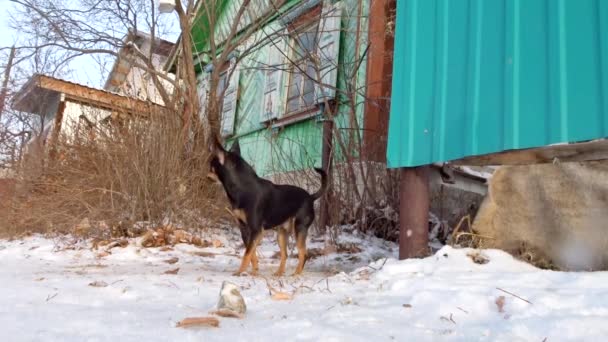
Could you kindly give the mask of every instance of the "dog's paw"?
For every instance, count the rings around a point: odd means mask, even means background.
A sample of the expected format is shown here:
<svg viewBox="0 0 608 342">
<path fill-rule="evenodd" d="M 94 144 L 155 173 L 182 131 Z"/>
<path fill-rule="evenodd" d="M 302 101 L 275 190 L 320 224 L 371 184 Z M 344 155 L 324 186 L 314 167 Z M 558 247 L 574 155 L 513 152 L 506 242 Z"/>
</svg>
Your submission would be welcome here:
<svg viewBox="0 0 608 342">
<path fill-rule="evenodd" d="M 278 277 L 279 277 L 283 276 L 284 272 L 276 271 L 278 272 L 273 273 L 273 276 Z"/>
<path fill-rule="evenodd" d="M 244 275 L 244 272 L 238 271 L 235 272 L 231 275 L 234 276 L 239 277 Z"/>
</svg>

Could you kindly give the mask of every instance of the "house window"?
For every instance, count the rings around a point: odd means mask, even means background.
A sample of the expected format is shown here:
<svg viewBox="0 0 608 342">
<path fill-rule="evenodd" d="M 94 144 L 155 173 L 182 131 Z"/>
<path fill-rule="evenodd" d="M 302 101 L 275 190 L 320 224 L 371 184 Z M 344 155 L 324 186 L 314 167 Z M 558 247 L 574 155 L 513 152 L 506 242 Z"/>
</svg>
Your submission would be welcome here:
<svg viewBox="0 0 608 342">
<path fill-rule="evenodd" d="M 291 61 L 289 71 L 289 79 L 285 113 L 288 115 L 310 109 L 315 105 L 315 100 L 314 95 L 315 91 L 316 69 L 312 56 L 314 56 L 318 45 L 318 34 L 317 34 L 319 22 L 316 20 L 292 33 L 292 37 L 289 42 Z"/>
<path fill-rule="evenodd" d="M 327 100 L 335 99 L 335 90 L 338 72 L 337 67 L 341 28 L 341 2 L 330 4 L 328 0 L 327 6 L 318 5 L 304 14 L 298 13 L 288 15 L 284 20 L 285 28 L 275 37 L 271 37 L 267 46 L 267 58 L 264 62 L 268 68 L 264 76 L 263 101 L 263 110 L 260 116 L 260 123 L 267 125 L 282 125 L 306 119 L 316 114 L 318 104 Z"/>
<path fill-rule="evenodd" d="M 227 71 L 224 71 L 220 73 L 220 74 L 216 90 L 216 95 L 219 100 L 221 96 L 226 96 L 225 89 L 226 87 Z M 219 108 L 219 112 L 223 114 L 223 107 L 224 101 L 218 101 Z"/>
<path fill-rule="evenodd" d="M 218 98 L 220 118 L 220 134 L 224 137 L 234 134 L 236 112 L 237 110 L 237 103 L 239 79 L 240 72 L 235 59 L 233 59 L 226 65 L 224 70 L 220 75 L 217 87 L 217 94 L 222 98 Z"/>
<path fill-rule="evenodd" d="M 83 137 L 92 140 L 95 138 L 94 125 L 84 114 L 82 114 L 78 117 L 77 130 L 77 131 L 80 137 Z"/>
</svg>

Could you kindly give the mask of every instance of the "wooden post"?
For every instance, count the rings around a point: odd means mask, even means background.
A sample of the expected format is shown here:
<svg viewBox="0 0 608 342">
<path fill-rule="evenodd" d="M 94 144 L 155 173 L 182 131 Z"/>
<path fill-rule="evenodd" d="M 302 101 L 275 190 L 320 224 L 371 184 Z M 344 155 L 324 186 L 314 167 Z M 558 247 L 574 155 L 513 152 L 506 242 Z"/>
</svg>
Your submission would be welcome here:
<svg viewBox="0 0 608 342">
<path fill-rule="evenodd" d="M 331 156 L 333 145 L 332 133 L 333 129 L 333 121 L 326 119 L 323 120 L 322 163 L 322 168 L 327 174 L 329 179 L 331 180 Z M 319 221 L 319 230 L 324 232 L 329 222 L 329 205 L 328 196 L 326 192 L 326 195 L 321 198 L 320 206 Z"/>
<path fill-rule="evenodd" d="M 411 168 L 402 168 L 400 171 L 400 216 L 399 259 L 403 259 L 415 257 L 422 257 L 428 255 L 428 215 L 430 204 L 429 181 L 429 167 L 426 166 Z"/>
<path fill-rule="evenodd" d="M 63 116 L 66 106 L 64 95 L 63 94 L 58 106 L 57 111 L 55 115 L 54 123 L 49 144 L 49 156 L 51 161 L 55 161 L 57 154 L 57 150 L 58 140 L 60 136 L 61 126 L 62 126 Z"/>
</svg>

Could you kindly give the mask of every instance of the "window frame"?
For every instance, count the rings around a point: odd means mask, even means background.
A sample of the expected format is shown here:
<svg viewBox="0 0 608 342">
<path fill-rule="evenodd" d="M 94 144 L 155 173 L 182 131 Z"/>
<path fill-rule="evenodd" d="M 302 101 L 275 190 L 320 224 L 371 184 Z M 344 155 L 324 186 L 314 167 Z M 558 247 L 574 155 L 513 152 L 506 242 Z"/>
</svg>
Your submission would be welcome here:
<svg viewBox="0 0 608 342">
<path fill-rule="evenodd" d="M 229 68 L 226 64 L 225 66 L 223 66 L 219 74 L 217 87 L 215 95 L 216 95 L 216 101 L 221 98 L 227 88 L 226 85 L 227 85 L 228 69 Z M 218 101 L 218 111 L 222 116 L 220 119 L 224 118 L 223 117 L 224 112 L 223 109 L 224 102 L 225 101 L 222 100 Z M 220 87 L 222 87 L 225 89 L 220 89 Z M 224 92 L 223 94 L 221 93 Z"/>
<path fill-rule="evenodd" d="M 277 122 L 291 122 L 310 117 L 318 111 L 319 105 L 314 99 L 314 80 L 309 80 L 313 85 L 313 103 L 307 106 L 304 101 L 302 88 L 298 90 L 299 105 L 298 109 L 290 111 L 288 107 L 290 99 L 294 99 L 294 96 L 289 97 L 293 77 L 298 73 L 303 76 L 306 75 L 306 70 L 297 70 L 298 65 L 305 65 L 307 69 L 313 63 L 307 62 L 308 56 L 301 57 L 296 59 L 295 56 L 297 47 L 300 43 L 295 39 L 298 35 L 314 27 L 314 43 L 310 52 L 314 53 L 317 48 L 319 36 L 319 26 L 321 22 L 321 18 L 322 6 L 319 4 L 300 16 L 292 22 L 287 25 L 288 34 L 290 36 L 288 45 L 289 67 L 287 72 L 286 93 L 283 104 L 283 114 L 277 120 Z M 300 85 L 303 89 L 307 77 L 303 77 L 300 81 Z"/>
</svg>

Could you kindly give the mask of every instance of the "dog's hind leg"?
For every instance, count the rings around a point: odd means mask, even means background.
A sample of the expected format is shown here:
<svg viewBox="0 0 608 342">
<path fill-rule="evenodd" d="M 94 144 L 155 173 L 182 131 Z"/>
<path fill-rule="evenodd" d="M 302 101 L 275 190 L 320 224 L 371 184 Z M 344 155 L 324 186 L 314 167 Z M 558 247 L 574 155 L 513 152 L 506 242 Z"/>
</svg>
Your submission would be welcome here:
<svg viewBox="0 0 608 342">
<path fill-rule="evenodd" d="M 306 259 L 307 249 L 306 251 L 306 246 L 307 228 L 303 229 L 298 229 L 297 234 L 297 238 L 296 243 L 298 251 L 298 264 L 295 271 L 293 275 L 298 275 L 302 273 Z"/>
<path fill-rule="evenodd" d="M 308 231 L 308 227 L 311 225 L 314 220 L 314 207 L 312 201 L 301 208 L 295 218 L 294 225 L 294 232 L 296 236 L 296 244 L 298 251 L 298 264 L 295 271 L 293 275 L 298 275 L 302 273 L 307 256 L 306 241 Z"/>
<path fill-rule="evenodd" d="M 288 236 L 287 230 L 280 226 L 277 230 L 277 238 L 280 249 L 280 262 L 279 269 L 273 274 L 276 276 L 282 276 L 284 272 L 287 258 L 287 240 Z"/>
</svg>

